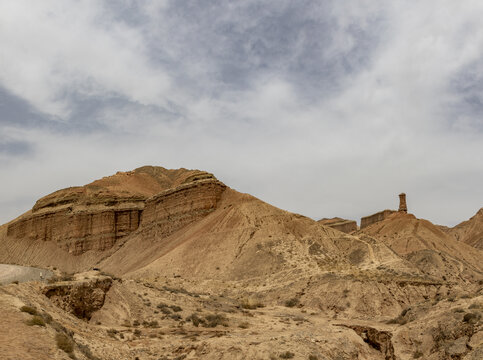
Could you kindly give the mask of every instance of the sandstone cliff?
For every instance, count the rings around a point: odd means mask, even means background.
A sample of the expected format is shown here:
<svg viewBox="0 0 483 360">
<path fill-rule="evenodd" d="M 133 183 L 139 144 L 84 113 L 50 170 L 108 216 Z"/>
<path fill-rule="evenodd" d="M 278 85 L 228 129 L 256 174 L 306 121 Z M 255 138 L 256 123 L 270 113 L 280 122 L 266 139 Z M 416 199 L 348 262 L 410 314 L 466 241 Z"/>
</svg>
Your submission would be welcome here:
<svg viewBox="0 0 483 360">
<path fill-rule="evenodd" d="M 396 211 L 392 210 L 387 210 L 387 209 L 374 214 L 364 217 L 361 218 L 361 224 L 360 228 L 362 229 L 375 223 L 382 221 L 387 218 Z"/>
<path fill-rule="evenodd" d="M 118 239 L 122 238 L 136 230 L 140 226 L 142 214 L 148 198 L 154 195 L 183 184 L 188 184 L 204 179 L 213 179 L 212 174 L 195 170 L 169 170 L 159 167 L 143 167 L 129 172 L 120 172 L 115 175 L 98 180 L 85 186 L 68 188 L 53 193 L 38 200 L 31 211 L 8 225 L 7 234 L 9 238 L 47 241 L 55 243 L 59 247 L 74 255 L 80 255 L 90 250 L 103 251 L 111 248 Z"/>
<path fill-rule="evenodd" d="M 343 232 L 346 233 L 350 233 L 357 230 L 357 225 L 356 221 L 352 220 L 348 220 L 337 217 L 334 217 L 334 218 L 327 219 L 329 218 L 324 218 L 318 221 L 319 223 L 330 227 Z"/>
</svg>

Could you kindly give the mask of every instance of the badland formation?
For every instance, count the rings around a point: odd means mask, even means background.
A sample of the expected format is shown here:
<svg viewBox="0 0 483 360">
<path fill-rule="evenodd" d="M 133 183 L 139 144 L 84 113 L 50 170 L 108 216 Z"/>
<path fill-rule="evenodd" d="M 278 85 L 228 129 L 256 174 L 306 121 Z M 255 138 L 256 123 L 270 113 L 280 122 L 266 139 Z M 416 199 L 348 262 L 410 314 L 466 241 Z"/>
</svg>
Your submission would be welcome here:
<svg viewBox="0 0 483 360">
<path fill-rule="evenodd" d="M 410 213 L 405 194 L 399 194 L 399 210 L 385 210 L 362 218 L 358 228 L 356 221 L 337 218 L 315 220 L 276 208 L 250 195 L 237 192 L 204 171 L 146 166 L 97 180 L 85 186 L 63 189 L 39 199 L 28 212 L 0 227 L 0 263 L 33 267 L 29 268 L 6 267 L 13 275 L 0 286 L 0 359 L 178 359 L 483 359 L 483 208 L 470 219 L 452 228 L 435 225 Z"/>
</svg>

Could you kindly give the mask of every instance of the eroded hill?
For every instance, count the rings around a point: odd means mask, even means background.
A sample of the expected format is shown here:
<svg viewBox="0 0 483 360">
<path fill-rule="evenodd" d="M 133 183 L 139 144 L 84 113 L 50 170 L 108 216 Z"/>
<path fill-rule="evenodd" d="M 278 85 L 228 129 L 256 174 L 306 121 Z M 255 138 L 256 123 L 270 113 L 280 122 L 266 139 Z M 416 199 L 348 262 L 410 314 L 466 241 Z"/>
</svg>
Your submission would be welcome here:
<svg viewBox="0 0 483 360">
<path fill-rule="evenodd" d="M 423 357 L 429 359 L 475 357 L 483 351 L 481 312 L 482 278 L 481 251 L 461 243 L 432 224 L 403 212 L 391 212 L 379 219 L 371 217 L 366 228 L 349 235 L 303 216 L 278 209 L 254 197 L 231 189 L 206 172 L 145 167 L 126 173 L 119 173 L 82 187 L 62 190 L 40 199 L 31 211 L 0 228 L 0 261 L 56 268 L 60 282 L 47 286 L 36 283 L 8 285 L 0 296 L 13 320 L 27 316 L 18 313 L 20 304 L 34 305 L 54 317 L 54 326 L 47 324 L 42 336 L 51 339 L 61 332 L 73 341 L 73 352 L 77 358 L 205 359 L 286 358 L 307 359 L 407 359 Z M 49 358 L 67 357 L 49 340 Z M 60 272 L 79 273 L 73 278 Z M 101 271 L 84 272 L 94 267 Z"/>
</svg>

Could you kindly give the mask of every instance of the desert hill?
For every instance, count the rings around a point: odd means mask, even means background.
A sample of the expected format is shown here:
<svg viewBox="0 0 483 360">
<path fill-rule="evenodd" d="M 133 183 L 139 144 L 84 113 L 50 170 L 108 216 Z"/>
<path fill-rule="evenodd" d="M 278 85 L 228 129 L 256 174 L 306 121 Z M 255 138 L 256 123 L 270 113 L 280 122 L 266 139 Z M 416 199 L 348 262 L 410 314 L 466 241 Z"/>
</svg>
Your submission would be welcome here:
<svg viewBox="0 0 483 360">
<path fill-rule="evenodd" d="M 46 358 L 66 358 L 51 339 L 60 333 L 72 338 L 78 359 L 104 359 L 134 358 L 151 359 L 196 359 L 292 358 L 291 353 L 298 359 L 409 359 L 419 352 L 428 359 L 457 358 L 483 351 L 482 322 L 477 319 L 469 324 L 463 316 L 478 316 L 482 276 L 481 251 L 458 241 L 431 223 L 404 212 L 382 212 L 383 216 L 370 217 L 364 229 L 348 234 L 306 217 L 279 209 L 256 198 L 227 187 L 211 174 L 196 170 L 170 170 L 154 167 L 145 167 L 126 173 L 119 173 L 84 186 L 61 190 L 39 200 L 30 212 L 0 227 L 0 262 L 48 267 L 60 276 L 54 284 L 27 283 L 0 288 L 0 300 L 13 331 L 35 333 L 35 328 L 14 325 L 24 316 L 18 310 L 22 304 L 34 306 L 54 317 L 39 337 L 45 340 Z M 331 218 L 326 224 L 334 225 L 345 221 Z M 448 333 L 438 329 L 442 324 L 453 329 Z M 28 349 L 28 343 L 19 342 L 17 348 Z M 4 342 L 11 355 L 16 347 Z M 0 339 L 9 335 L 0 331 Z"/>
<path fill-rule="evenodd" d="M 483 252 L 463 243 L 456 241 L 453 237 L 442 231 L 439 227 L 424 219 L 417 219 L 414 215 L 403 212 L 394 212 L 383 220 L 364 228 L 360 232 L 374 237 L 383 242 L 398 254 L 409 260 L 425 272 L 439 278 L 454 279 L 458 276 L 465 278 L 477 278 L 482 275 L 483 267 L 481 260 L 483 258 Z"/>
<path fill-rule="evenodd" d="M 475 215 L 468 220 L 463 222 L 448 230 L 448 233 L 458 240 L 481 250 L 483 250 L 483 208 L 481 208 Z"/>
<path fill-rule="evenodd" d="M 7 263 L 21 263 L 33 265 L 51 265 L 69 272 L 87 269 L 111 251 L 116 242 L 137 229 L 140 223 L 141 216 L 148 198 L 163 191 L 174 188 L 183 184 L 214 177 L 210 174 L 202 171 L 181 169 L 169 170 L 159 167 L 145 166 L 129 172 L 119 172 L 115 175 L 103 178 L 81 187 L 73 187 L 57 191 L 38 200 L 30 211 L 0 228 L 0 261 Z"/>
</svg>

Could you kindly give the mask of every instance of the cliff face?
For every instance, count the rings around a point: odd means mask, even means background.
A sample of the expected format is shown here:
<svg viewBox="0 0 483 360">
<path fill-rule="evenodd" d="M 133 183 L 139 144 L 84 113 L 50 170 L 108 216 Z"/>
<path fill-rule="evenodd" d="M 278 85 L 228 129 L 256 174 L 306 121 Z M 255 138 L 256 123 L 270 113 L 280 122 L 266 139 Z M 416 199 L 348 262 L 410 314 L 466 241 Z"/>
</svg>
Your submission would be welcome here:
<svg viewBox="0 0 483 360">
<path fill-rule="evenodd" d="M 362 229 L 375 223 L 378 222 L 382 221 L 387 218 L 396 211 L 390 210 L 385 210 L 380 212 L 379 212 L 369 216 L 363 217 L 361 219 L 361 224 L 360 228 Z"/>
<path fill-rule="evenodd" d="M 118 173 L 113 176 L 104 178 L 82 187 L 69 188 L 55 192 L 37 201 L 32 210 L 7 226 L 7 238 L 50 241 L 73 255 L 80 255 L 90 250 L 103 251 L 112 247 L 117 240 L 130 234 L 140 226 L 143 218 L 143 223 L 153 228 L 157 233 L 168 234 L 191 222 L 195 221 L 206 214 L 215 207 L 216 203 L 225 187 L 210 174 L 205 172 L 188 170 L 169 170 L 153 167 L 146 167 L 125 173 Z M 146 215 L 142 214 L 146 207 Z"/>
<path fill-rule="evenodd" d="M 147 231 L 153 231 L 156 236 L 163 237 L 167 236 L 185 226 L 202 218 L 215 209 L 226 186 L 214 178 L 209 178 L 191 182 L 172 189 L 167 190 L 148 199 L 143 213 L 142 222 L 143 229 Z"/>
<path fill-rule="evenodd" d="M 127 235 L 138 228 L 143 205 L 139 203 L 139 207 L 124 210 L 116 209 L 107 209 L 95 211 L 76 212 L 66 209 L 39 214 L 35 213 L 19 220 L 8 226 L 7 236 L 18 238 L 26 238 L 32 240 L 52 241 L 65 250 L 74 255 L 78 255 L 89 250 L 103 251 L 112 247 L 116 240 Z"/>
<path fill-rule="evenodd" d="M 327 218 L 322 219 L 318 221 L 320 223 L 324 225 L 328 226 L 345 233 L 350 233 L 354 231 L 357 231 L 357 225 L 356 221 L 343 219 L 341 218 L 336 217 L 336 218 L 327 219 Z"/>
</svg>

